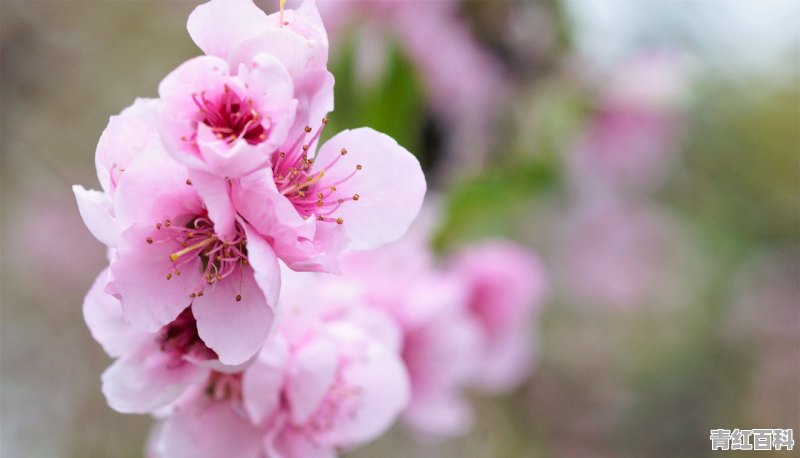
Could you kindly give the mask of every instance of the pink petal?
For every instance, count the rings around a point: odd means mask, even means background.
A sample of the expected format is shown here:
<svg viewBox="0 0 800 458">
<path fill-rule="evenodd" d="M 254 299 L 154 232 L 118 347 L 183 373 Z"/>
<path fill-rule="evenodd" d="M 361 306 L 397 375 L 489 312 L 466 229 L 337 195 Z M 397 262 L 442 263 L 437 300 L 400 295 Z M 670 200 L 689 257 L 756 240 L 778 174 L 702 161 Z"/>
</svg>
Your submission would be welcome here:
<svg viewBox="0 0 800 458">
<path fill-rule="evenodd" d="M 269 306 L 273 308 L 277 307 L 280 293 L 280 267 L 276 255 L 267 240 L 254 231 L 250 225 L 244 223 L 244 227 L 247 240 L 248 260 L 253 269 L 255 281 L 265 296 Z"/>
<path fill-rule="evenodd" d="M 314 441 L 307 435 L 300 431 L 292 429 L 285 429 L 274 437 L 267 437 L 265 441 L 267 450 L 270 452 L 267 456 L 270 458 L 337 458 L 334 447 L 324 445 Z"/>
<path fill-rule="evenodd" d="M 317 409 L 333 383 L 339 363 L 337 349 L 327 340 L 317 340 L 304 346 L 297 351 L 289 371 L 289 377 L 287 382 L 286 393 L 287 399 L 291 407 L 291 420 L 294 424 L 301 425 L 305 423 Z"/>
<path fill-rule="evenodd" d="M 149 150 L 139 155 L 127 168 L 120 179 L 114 198 L 114 213 L 121 228 L 126 228 L 135 223 L 155 224 L 169 217 L 174 223 L 183 217 L 198 215 L 204 210 L 202 203 L 195 189 L 187 184 L 188 172 L 185 168 L 173 160 L 162 151 Z"/>
<path fill-rule="evenodd" d="M 169 258 L 170 254 L 181 249 L 179 242 L 147 243 L 147 237 L 158 240 L 157 230 L 150 225 L 135 224 L 121 234 L 116 258 L 111 263 L 110 267 L 113 278 L 106 289 L 121 300 L 125 320 L 137 328 L 149 332 L 155 332 L 175 319 L 191 302 L 189 295 L 197 290 L 199 275 L 189 274 L 201 269 L 199 257 L 180 268 L 185 273 L 181 275 L 172 275 L 169 280 L 166 275 L 172 273 L 172 264 Z"/>
<path fill-rule="evenodd" d="M 153 339 L 153 335 L 140 331 L 124 321 L 122 315 L 122 309 L 119 300 L 104 291 L 108 278 L 108 268 L 100 273 L 90 289 L 84 300 L 83 307 L 83 315 L 93 337 L 103 348 L 110 357 L 119 357 L 134 350 L 144 342 Z"/>
<path fill-rule="evenodd" d="M 346 149 L 347 154 L 341 157 L 335 165 L 325 171 L 325 183 L 335 183 L 356 172 L 350 179 L 336 185 L 336 195 L 348 198 L 358 193 L 360 200 L 345 202 L 337 211 L 335 215 L 344 218 L 344 227 L 352 240 L 354 248 L 362 249 L 373 248 L 397 239 L 404 234 L 420 210 L 426 189 L 425 179 L 418 161 L 413 155 L 394 141 L 391 137 L 368 128 L 340 132 L 322 146 L 314 162 L 324 168 L 339 156 L 342 149 Z M 362 170 L 355 171 L 357 165 L 362 165 Z"/>
<path fill-rule="evenodd" d="M 190 15 L 187 22 L 187 28 L 190 35 L 199 48 L 209 55 L 227 59 L 230 53 L 243 41 L 259 33 L 269 26 L 266 14 L 249 0 L 213 0 L 197 7 Z"/>
<path fill-rule="evenodd" d="M 262 434 L 237 412 L 230 401 L 210 401 L 202 398 L 178 410 L 165 420 L 159 435 L 156 448 L 160 456 L 174 458 L 218 458 L 222 457 L 257 458 L 262 456 Z"/>
<path fill-rule="evenodd" d="M 261 424 L 268 419 L 279 406 L 281 393 L 283 387 L 286 364 L 289 354 L 289 349 L 285 340 L 278 335 L 269 341 L 261 351 L 255 361 L 244 373 L 242 379 L 243 400 L 245 408 L 254 424 Z"/>
<path fill-rule="evenodd" d="M 200 122 L 197 126 L 197 143 L 201 157 L 204 162 L 202 166 L 184 161 L 188 167 L 209 171 L 221 177 L 229 177 L 236 178 L 251 172 L 255 169 L 269 167 L 269 154 L 273 149 L 265 148 L 264 144 L 251 145 L 247 141 L 237 140 L 230 144 L 226 141 L 218 138 L 209 126 Z"/>
<path fill-rule="evenodd" d="M 305 39 L 287 28 L 264 29 L 261 33 L 242 42 L 231 55 L 230 60 L 233 69 L 239 65 L 246 64 L 259 54 L 267 54 L 276 58 L 289 72 L 293 76 L 298 75 L 312 66 L 315 57 L 314 51 L 307 43 Z"/>
<path fill-rule="evenodd" d="M 274 319 L 273 308 L 268 304 L 264 294 L 255 281 L 253 270 L 249 267 L 241 267 L 241 273 L 236 273 L 206 289 L 204 295 L 194 300 L 192 309 L 197 320 L 197 326 L 199 335 L 206 345 L 217 353 L 221 363 L 228 365 L 238 365 L 248 360 L 261 348 L 270 332 Z M 251 263 L 255 263 L 253 257 L 249 257 Z M 241 300 L 237 301 L 236 296 L 241 296 Z"/>
<path fill-rule="evenodd" d="M 356 388 L 359 394 L 358 407 L 352 414 L 340 418 L 326 435 L 328 441 L 337 445 L 348 446 L 356 445 L 376 438 L 387 430 L 408 404 L 410 397 L 410 387 L 408 375 L 398 355 L 376 341 L 366 340 L 359 343 L 361 353 L 358 359 L 348 365 L 343 376 L 347 385 Z"/>
<path fill-rule="evenodd" d="M 201 383 L 209 374 L 209 370 L 179 359 L 170 353 L 161 351 L 154 340 L 142 345 L 132 353 L 119 359 L 102 374 L 102 389 L 110 406 L 121 413 L 150 413 L 166 405 L 180 397 L 188 386 Z"/>
<path fill-rule="evenodd" d="M 156 99 L 144 99 L 140 98 L 118 115 L 110 117 L 109 122 L 98 142 L 96 150 L 95 161 L 99 180 L 103 189 L 107 192 L 112 192 L 116 186 L 115 181 L 119 175 L 138 154 L 159 142 L 159 137 L 157 124 L 160 101 Z"/>
<path fill-rule="evenodd" d="M 88 190 L 78 185 L 74 185 L 72 189 L 75 195 L 78 205 L 79 211 L 84 222 L 91 233 L 101 242 L 111 247 L 116 246 L 119 235 L 119 229 L 116 221 L 113 215 L 112 203 L 108 195 L 102 192 L 94 190 Z"/>
<path fill-rule="evenodd" d="M 222 240 L 231 240 L 235 234 L 235 225 L 236 211 L 231 201 L 230 192 L 230 187 L 226 179 L 209 173 L 198 170 L 190 170 L 189 174 L 192 185 L 203 200 L 208 211 L 208 215 L 214 224 L 214 233 Z"/>
<path fill-rule="evenodd" d="M 448 396 L 427 398 L 416 401 L 404 414 L 404 420 L 416 435 L 427 440 L 444 437 L 453 437 L 465 434 L 472 427 L 474 420 L 473 413 L 469 405 L 464 399 Z"/>
</svg>

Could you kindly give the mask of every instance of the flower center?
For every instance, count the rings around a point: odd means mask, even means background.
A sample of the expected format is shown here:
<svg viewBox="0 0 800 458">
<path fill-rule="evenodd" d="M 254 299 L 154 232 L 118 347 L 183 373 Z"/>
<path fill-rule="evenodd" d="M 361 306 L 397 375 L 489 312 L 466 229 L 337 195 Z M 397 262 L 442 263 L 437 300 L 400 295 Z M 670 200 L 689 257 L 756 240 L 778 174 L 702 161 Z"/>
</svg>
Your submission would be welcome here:
<svg viewBox="0 0 800 458">
<path fill-rule="evenodd" d="M 205 393 L 211 398 L 218 401 L 225 400 L 241 400 L 241 387 L 242 373 L 227 374 L 216 371 L 212 371 L 207 382 Z"/>
<path fill-rule="evenodd" d="M 349 358 L 343 358 L 340 362 L 335 379 L 325 397 L 309 421 L 307 427 L 318 433 L 323 433 L 332 429 L 343 418 L 352 418 L 357 415 L 361 407 L 361 388 L 348 384 L 344 377 L 344 372 L 350 363 Z"/>
<path fill-rule="evenodd" d="M 267 133 L 261 123 L 262 117 L 253 107 L 252 99 L 243 100 L 237 93 L 225 85 L 223 92 L 216 102 L 209 100 L 204 92 L 191 95 L 194 102 L 204 117 L 201 122 L 209 126 L 218 139 L 224 140 L 229 144 L 240 138 L 252 145 L 257 144 L 265 140 Z"/>
<path fill-rule="evenodd" d="M 160 243 L 170 241 L 179 242 L 181 248 L 170 253 L 171 272 L 165 275 L 167 280 L 182 274 L 181 268 L 199 257 L 201 261 L 201 277 L 198 287 L 189 295 L 192 299 L 203 296 L 205 286 L 212 286 L 236 273 L 242 275 L 241 269 L 248 264 L 245 232 L 239 223 L 235 223 L 235 233 L 233 238 L 229 241 L 220 240 L 214 231 L 213 223 L 205 214 L 194 218 L 184 226 L 176 226 L 169 218 L 155 225 L 158 232 L 158 241 L 148 236 L 147 244 Z M 237 294 L 236 301 L 241 301 L 241 294 Z"/>
<path fill-rule="evenodd" d="M 205 345 L 205 343 L 200 339 L 197 328 L 197 324 L 190 307 L 187 307 L 175 320 L 161 329 L 157 337 L 162 351 L 172 353 L 180 358 L 186 355 L 203 360 L 217 359 L 216 353 Z"/>
<path fill-rule="evenodd" d="M 304 131 L 287 151 L 278 151 L 273 158 L 273 170 L 274 178 L 278 191 L 292 202 L 299 214 L 305 218 L 313 216 L 319 221 L 332 222 L 343 224 L 343 218 L 334 215 L 341 205 L 349 201 L 356 201 L 360 198 L 359 194 L 345 196 L 335 187 L 347 181 L 363 168 L 361 164 L 355 165 L 352 172 L 344 177 L 333 182 L 324 179 L 326 170 L 331 170 L 348 151 L 343 148 L 335 158 L 323 167 L 315 166 L 315 158 L 308 158 L 308 151 L 311 145 L 318 140 L 323 128 L 328 122 L 328 118 L 323 118 L 321 127 L 312 134 L 311 126 L 306 126 Z"/>
</svg>

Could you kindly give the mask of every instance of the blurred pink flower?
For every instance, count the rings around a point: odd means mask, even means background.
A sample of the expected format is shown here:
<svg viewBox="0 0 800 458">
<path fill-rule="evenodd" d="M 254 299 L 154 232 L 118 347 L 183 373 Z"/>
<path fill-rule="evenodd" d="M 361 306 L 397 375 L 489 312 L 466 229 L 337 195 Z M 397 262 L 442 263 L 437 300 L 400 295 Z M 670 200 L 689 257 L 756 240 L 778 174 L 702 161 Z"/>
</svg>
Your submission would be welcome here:
<svg viewBox="0 0 800 458">
<path fill-rule="evenodd" d="M 361 303 L 388 316 L 398 331 L 397 337 L 386 331 L 381 332 L 389 342 L 396 341 L 410 379 L 411 400 L 403 415 L 404 423 L 421 439 L 460 435 L 466 432 L 472 424 L 472 412 L 463 392 L 474 374 L 478 360 L 479 329 L 466 311 L 466 287 L 456 276 L 436 270 L 427 242 L 427 232 L 415 226 L 403 239 L 373 251 L 350 253 L 342 258 L 342 277 L 325 276 L 320 280 L 323 295 L 339 295 L 342 302 Z M 373 324 L 367 328 L 387 329 Z"/>
<path fill-rule="evenodd" d="M 549 288 L 549 282 L 543 266 L 537 257 L 527 249 L 509 242 L 498 240 L 485 242 L 472 246 L 468 246 L 457 254 L 451 262 L 452 269 L 468 286 L 467 309 L 481 329 L 481 347 L 484 354 L 481 360 L 481 369 L 476 375 L 476 385 L 485 391 L 497 393 L 512 389 L 527 377 L 535 364 L 534 345 L 534 319 L 541 308 Z"/>
<path fill-rule="evenodd" d="M 562 291 L 572 300 L 611 309 L 629 309 L 636 306 L 662 304 L 678 305 L 688 283 L 687 275 L 692 271 L 682 235 L 668 214 L 660 212 L 657 208 L 608 196 L 599 195 L 577 204 L 562 224 L 565 229 L 558 242 L 558 274 Z"/>
<path fill-rule="evenodd" d="M 666 177 L 675 154 L 681 142 L 683 117 L 681 106 L 687 90 L 688 80 L 686 63 L 676 54 L 665 51 L 651 51 L 634 57 L 617 68 L 601 90 L 598 112 L 589 122 L 584 133 L 573 150 L 570 160 L 575 187 L 588 193 L 618 189 L 632 189 L 648 191 L 658 187 Z"/>
<path fill-rule="evenodd" d="M 365 36 L 359 41 L 360 60 L 357 64 L 366 78 L 362 85 L 378 78 L 385 63 L 388 37 L 396 38 L 423 78 L 427 94 L 433 107 L 447 122 L 449 143 L 446 149 L 462 167 L 477 167 L 488 148 L 494 123 L 504 100 L 507 86 L 501 66 L 476 40 L 458 11 L 458 0 L 427 2 L 422 9 L 420 2 L 404 0 L 380 0 L 376 1 L 319 1 L 320 10 L 333 37 L 342 38 L 347 32 L 344 26 L 355 19 L 366 19 L 359 23 Z"/>
</svg>

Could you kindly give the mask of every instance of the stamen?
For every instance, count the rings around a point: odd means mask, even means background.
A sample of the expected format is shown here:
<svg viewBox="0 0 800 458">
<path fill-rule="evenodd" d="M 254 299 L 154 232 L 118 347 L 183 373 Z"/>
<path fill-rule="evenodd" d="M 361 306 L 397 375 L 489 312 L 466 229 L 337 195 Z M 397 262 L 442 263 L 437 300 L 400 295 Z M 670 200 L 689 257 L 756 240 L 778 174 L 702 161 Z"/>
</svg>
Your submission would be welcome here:
<svg viewBox="0 0 800 458">
<path fill-rule="evenodd" d="M 209 245 L 215 241 L 218 240 L 216 236 L 212 236 L 194 245 L 185 248 L 177 252 L 170 254 L 170 260 L 173 262 L 177 261 L 181 256 L 196 249 L 204 247 Z"/>
</svg>

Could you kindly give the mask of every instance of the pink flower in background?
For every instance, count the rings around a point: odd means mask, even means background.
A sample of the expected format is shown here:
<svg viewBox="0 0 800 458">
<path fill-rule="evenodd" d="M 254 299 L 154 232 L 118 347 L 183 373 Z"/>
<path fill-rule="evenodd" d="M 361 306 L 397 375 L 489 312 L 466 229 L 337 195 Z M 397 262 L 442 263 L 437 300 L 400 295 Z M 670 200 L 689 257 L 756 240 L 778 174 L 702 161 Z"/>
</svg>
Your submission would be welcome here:
<svg viewBox="0 0 800 458">
<path fill-rule="evenodd" d="M 483 369 L 476 374 L 476 386 L 493 393 L 503 392 L 513 388 L 528 376 L 535 362 L 533 331 L 534 319 L 541 308 L 550 285 L 543 266 L 536 256 L 524 248 L 509 242 L 497 240 L 485 242 L 462 249 L 451 262 L 452 270 L 468 284 L 467 306 L 470 314 L 479 325 L 484 355 L 481 361 Z"/>
<path fill-rule="evenodd" d="M 680 301 L 682 288 L 689 280 L 686 276 L 691 267 L 685 258 L 687 247 L 674 222 L 665 214 L 650 206 L 606 196 L 598 196 L 593 199 L 582 202 L 572 211 L 563 224 L 567 229 L 558 243 L 559 249 L 558 263 L 559 279 L 564 291 L 571 299 L 596 306 L 622 310 L 637 306 L 667 303 L 674 308 Z"/>
<path fill-rule="evenodd" d="M 368 305 L 389 315 L 400 331 L 401 353 L 410 378 L 411 388 L 411 401 L 403 415 L 406 425 L 422 440 L 461 435 L 472 426 L 472 411 L 464 395 L 464 390 L 472 381 L 478 366 L 480 330 L 467 311 L 467 287 L 458 277 L 436 270 L 427 243 L 427 237 L 412 229 L 409 236 L 373 252 L 351 253 L 342 260 L 343 277 L 325 282 L 327 289 L 344 289 Z M 344 283 L 349 283 L 349 289 L 344 287 Z"/>
<path fill-rule="evenodd" d="M 590 121 L 582 137 L 573 151 L 570 164 L 576 187 L 589 193 L 619 189 L 653 190 L 664 181 L 682 137 L 682 117 L 681 102 L 687 89 L 688 79 L 686 64 L 675 54 L 664 51 L 658 52 L 654 51 L 636 56 L 615 70 L 613 77 L 603 86 L 597 115 Z"/>
<path fill-rule="evenodd" d="M 495 120 L 504 101 L 507 83 L 500 65 L 477 41 L 459 14 L 457 0 L 427 2 L 423 10 L 418 2 L 405 0 L 355 1 L 318 1 L 322 15 L 333 37 L 341 39 L 346 33 L 344 26 L 358 21 L 364 35 L 359 42 L 359 66 L 368 79 L 377 79 L 387 59 L 388 37 L 393 35 L 420 73 L 426 88 L 426 93 L 438 115 L 442 116 L 448 124 L 448 152 L 461 168 L 477 168 L 488 149 Z"/>
</svg>

